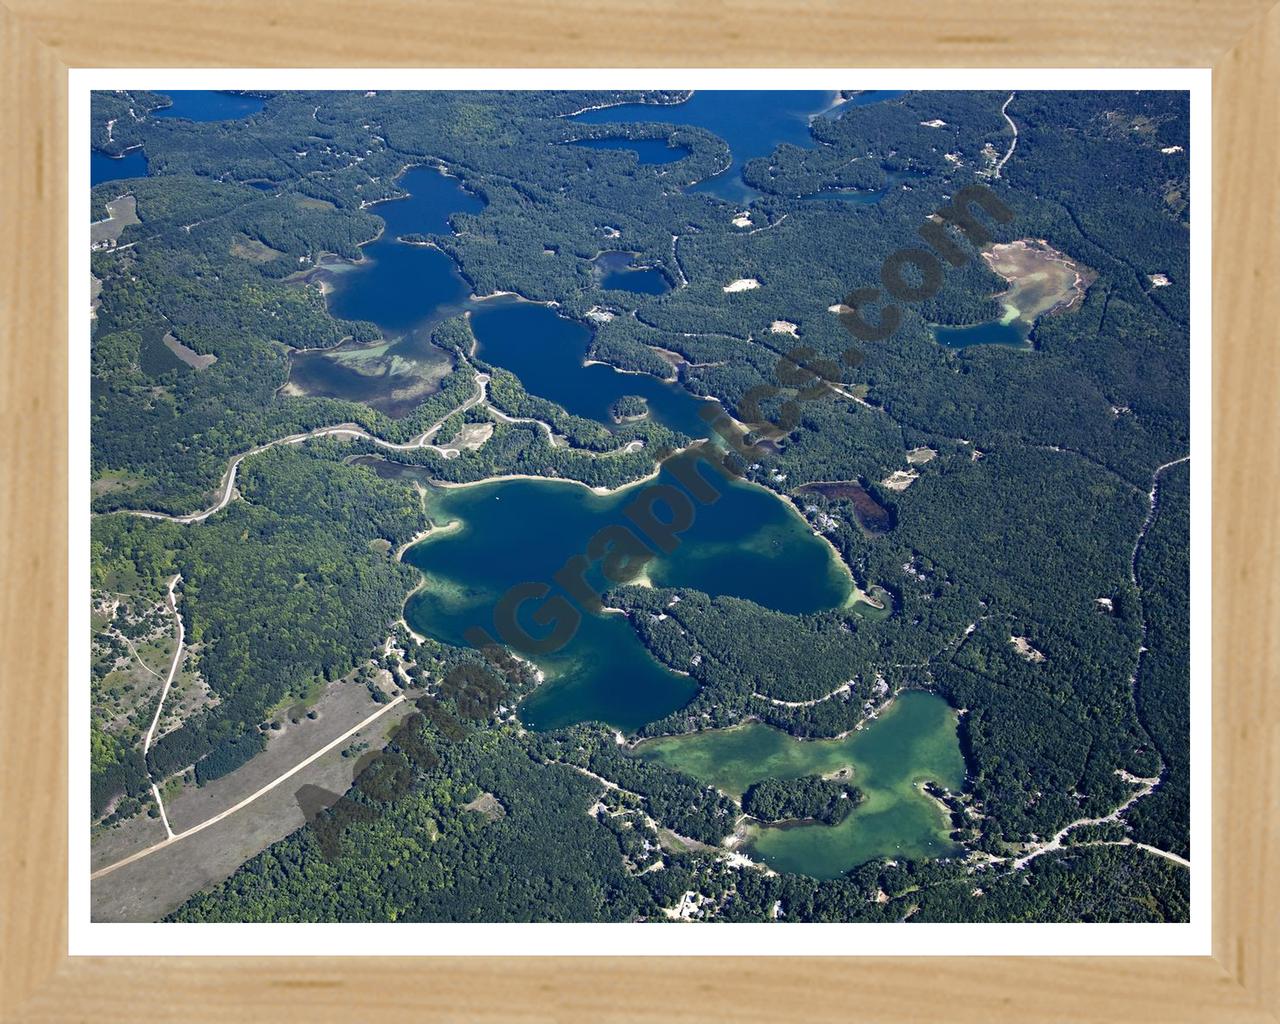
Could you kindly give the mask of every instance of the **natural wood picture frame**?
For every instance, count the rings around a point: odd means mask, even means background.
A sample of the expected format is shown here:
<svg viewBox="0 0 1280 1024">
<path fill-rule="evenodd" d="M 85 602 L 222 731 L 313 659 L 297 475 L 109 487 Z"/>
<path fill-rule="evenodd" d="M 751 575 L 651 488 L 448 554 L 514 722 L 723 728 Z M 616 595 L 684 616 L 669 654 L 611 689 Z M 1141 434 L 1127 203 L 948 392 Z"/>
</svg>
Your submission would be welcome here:
<svg viewBox="0 0 1280 1024">
<path fill-rule="evenodd" d="M 82 0 L 4 0 L 0 7 L 0 74 L 3 78 L 3 221 L 15 256 L 0 277 L 0 645 L 5 691 L 0 702 L 0 852 L 0 1003 L 5 1021 L 295 1019 L 676 1021 L 730 1015 L 741 1021 L 779 1019 L 1172 1021 L 1280 1019 L 1280 891 L 1276 871 L 1280 823 L 1279 572 L 1274 502 L 1280 471 L 1280 353 L 1274 343 L 1280 298 L 1269 272 L 1280 260 L 1280 146 L 1274 107 L 1280 88 L 1280 9 L 1267 0 L 1166 1 L 1153 5 L 1085 1 L 1060 14 L 1038 4 L 836 3 L 690 6 L 662 0 L 629 10 L 572 0 L 533 6 L 403 0 L 261 4 L 238 0 L 197 7 L 175 0 L 93 5 Z M 1213 67 L 1214 407 L 1213 956 L 1197 958 L 1050 958 L 673 959 L 70 958 L 67 954 L 67 362 L 67 71 L 73 67 L 286 66 L 482 66 Z"/>
</svg>

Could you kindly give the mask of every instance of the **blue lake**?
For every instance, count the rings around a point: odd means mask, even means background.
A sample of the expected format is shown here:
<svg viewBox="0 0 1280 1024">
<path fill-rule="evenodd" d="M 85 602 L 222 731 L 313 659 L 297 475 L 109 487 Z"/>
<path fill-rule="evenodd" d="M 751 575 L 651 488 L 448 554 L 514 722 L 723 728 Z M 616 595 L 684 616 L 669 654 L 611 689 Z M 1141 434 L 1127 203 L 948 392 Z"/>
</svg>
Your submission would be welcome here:
<svg viewBox="0 0 1280 1024">
<path fill-rule="evenodd" d="M 99 151 L 91 151 L 90 158 L 91 185 L 97 185 L 109 181 L 141 177 L 148 175 L 148 162 L 141 147 L 129 150 L 121 158 L 113 158 Z"/>
<path fill-rule="evenodd" d="M 329 297 L 329 308 L 336 317 L 375 322 L 387 335 L 399 335 L 424 323 L 437 321 L 469 296 L 470 288 L 447 255 L 434 247 L 399 242 L 398 237 L 409 234 L 451 234 L 449 217 L 456 213 L 476 213 L 484 209 L 484 200 L 462 188 L 458 180 L 426 165 L 408 169 L 395 184 L 409 196 L 376 204 L 372 210 L 387 223 L 382 236 L 362 249 L 363 259 L 358 265 L 335 265 L 331 282 L 335 290 Z"/>
<path fill-rule="evenodd" d="M 151 116 L 157 119 L 184 119 L 197 122 L 206 122 L 238 119 L 262 111 L 266 102 L 260 98 L 213 90 L 187 90 L 162 93 L 173 101 L 171 106 L 151 112 Z"/>
<path fill-rule="evenodd" d="M 430 491 L 427 500 L 433 522 L 459 524 L 410 548 L 404 560 L 426 573 L 428 583 L 407 602 L 406 619 L 415 630 L 449 643 L 465 644 L 464 631 L 476 625 L 495 631 L 494 606 L 512 585 L 525 581 L 550 581 L 567 559 L 583 552 L 588 540 L 604 527 L 625 522 L 624 509 L 640 492 L 637 486 L 604 496 L 572 483 L 537 480 L 512 480 Z M 762 488 L 739 481 L 716 482 L 722 497 L 700 510 L 673 553 L 653 559 L 644 570 L 657 585 L 692 587 L 713 595 L 730 594 L 795 613 L 841 606 L 849 592 L 848 580 L 828 548 L 795 513 Z M 697 685 L 687 676 L 668 670 L 649 656 L 626 617 L 618 614 L 588 614 L 579 609 L 579 626 L 563 649 L 549 654 L 528 651 L 549 677 L 519 707 L 520 720 L 531 729 L 551 729 L 595 719 L 631 731 L 686 704 Z M 545 636 L 548 628 L 531 620 L 541 601 L 521 609 L 520 622 L 532 638 Z M 597 590 L 606 586 L 597 566 L 585 576 Z M 658 481 L 679 488 L 678 477 L 667 467 Z M 377 467 L 384 475 L 395 468 Z"/>
<path fill-rule="evenodd" d="M 374 322 L 390 342 L 292 354 L 290 383 L 309 395 L 362 401 L 393 415 L 405 415 L 421 397 L 412 376 L 437 373 L 446 355 L 430 344 L 431 329 L 445 318 L 469 309 L 481 359 L 516 373 L 530 393 L 558 402 L 571 412 L 614 427 L 610 406 L 623 395 L 644 396 L 655 421 L 693 437 L 708 437 L 709 429 L 697 412 L 707 404 L 676 383 L 643 374 L 625 373 L 605 364 L 585 365 L 592 330 L 581 322 L 561 317 L 551 307 L 506 296 L 477 302 L 453 261 L 439 249 L 396 241 L 399 235 L 449 233 L 452 214 L 480 212 L 485 202 L 430 166 L 407 170 L 396 185 L 411 195 L 374 206 L 387 225 L 381 237 L 363 248 L 364 259 L 357 263 L 337 262 L 323 266 L 309 275 L 331 286 L 327 307 L 339 318 Z M 659 270 L 630 268 L 632 253 L 612 252 L 597 258 L 604 286 L 655 294 L 671 287 Z"/>
<path fill-rule="evenodd" d="M 830 108 L 834 95 L 831 91 L 707 90 L 694 92 L 688 100 L 672 105 L 627 104 L 588 111 L 575 116 L 574 120 L 587 124 L 652 123 L 700 126 L 712 132 L 729 144 L 733 160 L 725 171 L 693 187 L 690 191 L 708 192 L 734 203 L 746 203 L 760 194 L 741 181 L 742 164 L 753 158 L 770 155 L 782 142 L 808 148 L 814 144 L 809 129 L 810 118 Z"/>
<path fill-rule="evenodd" d="M 947 347 L 960 349 L 978 345 L 997 345 L 1020 348 L 1029 348 L 1028 327 L 1020 322 L 1003 323 L 998 320 L 985 323 L 958 327 L 935 326 L 933 329 L 936 340 Z"/>
<path fill-rule="evenodd" d="M 627 252 L 608 252 L 600 255 L 592 262 L 602 288 L 619 289 L 644 294 L 663 294 L 671 289 L 670 282 L 660 270 L 650 267 L 635 267 L 633 263 L 635 254 Z"/>
<path fill-rule="evenodd" d="M 322 266 L 309 275 L 333 288 L 327 299 L 330 312 L 341 319 L 370 321 L 379 327 L 390 344 L 344 346 L 331 350 L 293 353 L 289 383 L 307 395 L 348 399 L 368 403 L 394 416 L 407 414 L 427 392 L 423 382 L 446 370 L 449 357 L 430 343 L 431 327 L 467 307 L 471 289 L 448 256 L 436 248 L 397 241 L 402 234 L 450 233 L 449 217 L 456 213 L 474 213 L 484 209 L 484 201 L 433 167 L 421 166 L 407 170 L 396 183 L 410 195 L 378 204 L 373 209 L 387 224 L 379 238 L 362 248 L 363 258 L 358 264 L 341 261 Z"/>
<path fill-rule="evenodd" d="M 603 363 L 584 365 L 592 333 L 583 323 L 560 316 L 552 308 L 506 296 L 478 303 L 471 314 L 471 325 L 481 359 L 517 374 L 528 392 L 557 402 L 569 412 L 613 426 L 611 407 L 624 394 L 645 397 L 652 419 L 696 439 L 709 436 L 709 428 L 698 412 L 710 404 L 677 384 L 645 374 L 625 373 Z"/>
</svg>

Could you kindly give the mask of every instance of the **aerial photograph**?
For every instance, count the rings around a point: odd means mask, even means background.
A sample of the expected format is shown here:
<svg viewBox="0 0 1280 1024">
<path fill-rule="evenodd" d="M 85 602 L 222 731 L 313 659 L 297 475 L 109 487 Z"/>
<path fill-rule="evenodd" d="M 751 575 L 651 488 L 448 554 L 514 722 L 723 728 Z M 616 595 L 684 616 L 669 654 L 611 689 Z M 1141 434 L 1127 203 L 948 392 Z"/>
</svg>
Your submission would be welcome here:
<svg viewBox="0 0 1280 1024">
<path fill-rule="evenodd" d="M 371 90 L 93 91 L 90 102 L 90 511 L 88 663 L 73 668 L 73 699 L 88 707 L 88 828 L 91 921 L 169 923 L 760 922 L 762 935 L 785 923 L 1181 923 L 1190 920 L 1191 115 L 1188 91 Z"/>
</svg>

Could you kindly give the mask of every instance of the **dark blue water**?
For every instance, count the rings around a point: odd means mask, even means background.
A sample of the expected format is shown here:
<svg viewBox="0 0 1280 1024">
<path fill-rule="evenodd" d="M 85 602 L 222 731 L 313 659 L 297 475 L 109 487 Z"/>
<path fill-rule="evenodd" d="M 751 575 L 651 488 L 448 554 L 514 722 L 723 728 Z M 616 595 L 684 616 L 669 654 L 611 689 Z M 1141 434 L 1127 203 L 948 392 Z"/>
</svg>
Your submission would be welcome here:
<svg viewBox="0 0 1280 1024">
<path fill-rule="evenodd" d="M 1006 324 L 996 321 L 961 327 L 933 327 L 936 340 L 947 347 L 959 349 L 977 345 L 998 345 L 1022 348 L 1028 346 L 1028 327 L 1017 321 Z"/>
<path fill-rule="evenodd" d="M 809 120 L 829 107 L 833 97 L 832 91 L 709 90 L 696 92 L 687 101 L 673 105 L 628 104 L 589 111 L 575 116 L 575 120 L 591 124 L 628 123 L 660 123 L 698 126 L 708 129 L 728 143 L 733 157 L 732 164 L 723 172 L 689 190 L 709 192 L 734 203 L 748 202 L 759 195 L 741 180 L 742 164 L 755 157 L 769 155 L 783 142 L 806 148 L 814 144 L 809 130 Z"/>
<path fill-rule="evenodd" d="M 289 381 L 308 395 L 362 401 L 393 416 L 405 415 L 422 400 L 421 375 L 438 373 L 448 357 L 429 342 L 432 326 L 466 307 L 471 289 L 450 258 L 438 249 L 396 241 L 405 234 L 448 234 L 451 214 L 480 212 L 485 201 L 463 189 L 458 181 L 428 166 L 407 170 L 396 184 L 411 195 L 377 204 L 373 210 L 387 222 L 382 236 L 362 249 L 364 259 L 356 265 L 341 263 L 318 269 L 315 276 L 333 286 L 327 305 L 332 314 L 343 319 L 373 321 L 392 345 L 344 346 L 338 351 L 297 352 L 292 355 Z M 348 354 L 363 352 L 372 358 L 352 361 Z"/>
<path fill-rule="evenodd" d="M 640 164 L 660 164 L 673 162 L 688 155 L 690 151 L 686 148 L 668 146 L 665 139 L 642 139 L 608 138 L 577 141 L 572 144 L 586 148 L 601 150 L 627 150 L 635 153 Z"/>
<path fill-rule="evenodd" d="M 610 252 L 602 254 L 593 261 L 602 289 L 619 289 L 637 293 L 656 295 L 670 291 L 671 285 L 665 275 L 657 268 L 633 266 L 635 254 L 627 252 Z"/>
<path fill-rule="evenodd" d="M 145 177 L 148 172 L 148 163 L 141 147 L 128 150 L 123 157 L 113 158 L 96 150 L 91 152 L 91 186 L 109 181 L 141 177 Z"/>
<path fill-rule="evenodd" d="M 151 116 L 158 119 L 178 118 L 198 122 L 206 122 L 238 119 L 261 111 L 265 105 L 265 101 L 259 98 L 209 90 L 190 90 L 163 93 L 172 100 L 172 105 L 152 112 Z"/>
<path fill-rule="evenodd" d="M 583 365 L 592 335 L 586 325 L 559 316 L 549 307 L 505 297 L 474 303 L 469 287 L 450 258 L 438 249 L 396 241 L 399 235 L 449 233 L 451 214 L 480 212 L 484 201 L 430 166 L 408 170 L 396 184 L 411 195 L 374 206 L 387 225 L 383 235 L 363 248 L 364 260 L 355 265 L 336 264 L 316 272 L 334 287 L 328 298 L 328 309 L 339 318 L 371 321 L 396 342 L 373 362 L 358 366 L 329 352 L 294 353 L 290 381 L 308 394 L 362 401 L 398 416 L 411 410 L 414 400 L 392 401 L 385 393 L 411 384 L 408 380 L 373 371 L 399 356 L 422 365 L 438 355 L 429 343 L 430 328 L 443 319 L 469 308 L 481 358 L 516 373 L 530 393 L 561 403 L 568 411 L 614 426 L 610 408 L 621 395 L 645 396 L 654 420 L 693 437 L 708 437 L 708 427 L 697 411 L 706 404 L 676 384 L 645 375 L 624 373 L 604 364 Z M 659 270 L 629 270 L 631 253 L 608 253 L 602 268 L 609 287 L 634 286 L 634 290 L 656 293 L 670 287 Z"/>
<path fill-rule="evenodd" d="M 479 344 L 479 357 L 518 375 L 528 392 L 554 401 L 570 412 L 612 426 L 611 405 L 624 394 L 645 397 L 653 420 L 697 439 L 709 436 L 707 422 L 697 414 L 708 403 L 676 385 L 645 374 L 625 373 L 602 363 L 583 366 L 591 340 L 591 331 L 579 322 L 562 317 L 549 307 L 504 296 L 479 304 L 471 315 L 471 326 Z"/>
<path fill-rule="evenodd" d="M 333 292 L 329 297 L 329 308 L 336 317 L 375 322 L 387 336 L 399 336 L 414 327 L 437 321 L 465 300 L 471 290 L 447 255 L 435 248 L 398 242 L 401 234 L 451 234 L 449 218 L 453 213 L 476 213 L 484 209 L 484 200 L 462 188 L 457 179 L 444 175 L 432 167 L 420 166 L 407 170 L 395 184 L 410 196 L 376 204 L 372 210 L 387 223 L 380 238 L 363 248 L 364 261 L 332 275 Z"/>
<path fill-rule="evenodd" d="M 406 618 L 415 630 L 449 643 L 464 645 L 467 627 L 478 625 L 495 632 L 494 607 L 513 584 L 529 581 L 549 582 L 570 557 L 583 553 L 589 540 L 604 527 L 625 522 L 624 510 L 641 492 L 637 487 L 601 497 L 580 486 L 563 482 L 514 480 L 429 493 L 429 512 L 436 524 L 459 523 L 452 532 L 428 539 L 407 551 L 405 561 L 425 572 L 430 582 L 407 602 Z M 765 489 L 739 481 L 717 479 L 718 500 L 698 509 L 693 523 L 680 534 L 676 550 L 647 564 L 646 571 L 656 585 L 695 588 L 711 595 L 733 595 L 797 615 L 841 606 L 850 587 L 829 549 L 797 516 Z M 567 614 L 563 621 L 580 620 L 571 640 L 554 655 L 523 648 L 550 677 L 519 706 L 520 720 L 531 729 L 550 729 L 595 719 L 629 730 L 684 706 L 697 687 L 690 678 L 669 671 L 649 656 L 626 617 L 615 614 L 582 614 Z M 537 600 L 519 608 L 519 621 L 531 638 L 544 637 L 549 631 L 530 617 L 543 603 Z M 664 467 L 658 483 L 681 490 L 674 464 Z M 606 586 L 597 561 L 584 576 L 592 587 L 602 591 Z"/>
</svg>

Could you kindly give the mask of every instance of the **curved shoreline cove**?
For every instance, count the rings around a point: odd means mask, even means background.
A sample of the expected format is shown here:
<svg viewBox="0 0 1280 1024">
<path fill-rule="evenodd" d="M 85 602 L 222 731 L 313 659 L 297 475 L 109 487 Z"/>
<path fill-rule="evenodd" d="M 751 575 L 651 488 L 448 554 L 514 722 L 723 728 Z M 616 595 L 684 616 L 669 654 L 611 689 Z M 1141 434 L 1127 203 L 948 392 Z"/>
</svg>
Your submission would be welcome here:
<svg viewBox="0 0 1280 1024">
<path fill-rule="evenodd" d="M 407 551 L 403 560 L 423 572 L 427 582 L 406 601 L 405 619 L 416 632 L 449 643 L 465 645 L 464 632 L 476 624 L 494 633 L 494 607 L 513 585 L 529 581 L 551 582 L 568 559 L 584 551 L 589 539 L 605 526 L 628 523 L 623 510 L 647 486 L 639 483 L 605 496 L 567 481 L 507 480 L 428 491 L 428 509 L 434 523 L 460 522 L 447 533 L 432 534 Z M 795 513 L 764 488 L 736 480 L 715 483 L 722 495 L 715 503 L 698 507 L 695 522 L 680 535 L 677 550 L 650 561 L 636 584 L 693 588 L 709 594 L 742 597 L 779 611 L 801 614 L 842 607 L 851 593 L 850 577 L 831 549 Z M 685 705 L 697 688 L 691 678 L 664 668 L 648 653 L 624 615 L 606 610 L 599 614 L 582 613 L 575 634 L 561 650 L 551 654 L 524 651 L 548 677 L 522 704 L 518 714 L 528 728 L 546 730 L 595 719 L 630 732 Z M 556 624 L 534 624 L 532 617 L 548 601 L 531 599 L 520 610 L 519 622 L 532 637 L 544 637 Z M 595 563 L 585 578 L 599 592 L 608 587 Z M 670 466 L 666 466 L 655 482 L 680 487 Z"/>
<path fill-rule="evenodd" d="M 754 856 L 776 870 L 825 879 L 836 878 L 859 865 L 880 857 L 918 859 L 952 856 L 962 849 L 949 838 L 949 819 L 941 804 L 920 788 L 929 781 L 957 793 L 965 786 L 966 766 L 957 735 L 958 713 L 937 695 L 919 690 L 900 693 L 876 720 L 840 739 L 802 740 L 760 723 L 643 741 L 634 748 L 634 754 L 692 776 L 737 799 L 753 784 L 764 779 L 792 779 L 853 769 L 847 781 L 862 791 L 864 800 L 838 825 L 806 823 L 748 826 L 746 847 Z"/>
<path fill-rule="evenodd" d="M 623 290 L 641 294 L 659 295 L 671 290 L 671 284 L 663 273 L 655 267 L 635 265 L 636 253 L 622 251 L 612 251 L 601 254 L 592 261 L 593 271 L 602 288 Z"/>
<path fill-rule="evenodd" d="M 574 122 L 593 125 L 646 123 L 696 126 L 710 131 L 729 145 L 732 162 L 720 172 L 690 188 L 689 192 L 707 192 L 734 203 L 743 203 L 759 197 L 760 193 L 742 181 L 741 172 L 745 163 L 755 157 L 767 157 L 780 145 L 785 143 L 809 149 L 815 144 L 808 125 L 812 118 L 831 108 L 839 94 L 820 90 L 697 90 L 681 103 L 664 105 L 629 103 L 598 108 L 573 115 Z"/>
<path fill-rule="evenodd" d="M 140 145 L 127 150 L 122 156 L 114 157 L 94 149 L 90 155 L 90 181 L 91 187 L 110 181 L 146 177 L 149 172 L 148 162 L 144 152 Z"/>
<path fill-rule="evenodd" d="M 567 411 L 613 428 L 617 425 L 611 410 L 614 403 L 627 394 L 645 398 L 652 420 L 695 439 L 709 436 L 708 420 L 698 414 L 711 400 L 696 396 L 674 380 L 664 380 L 647 374 L 622 371 L 612 365 L 587 360 L 593 331 L 580 321 L 564 317 L 551 307 L 512 296 L 502 296 L 479 304 L 470 314 L 470 323 L 480 359 L 515 373 L 528 393 L 556 402 Z"/>
<path fill-rule="evenodd" d="M 430 392 L 452 364 L 451 357 L 430 343 L 431 328 L 441 320 L 468 307 L 470 288 L 449 256 L 434 247 L 399 242 L 401 234 L 451 233 L 449 218 L 458 213 L 477 213 L 485 207 L 485 201 L 433 166 L 421 165 L 407 169 L 395 184 L 409 195 L 378 203 L 374 208 L 386 225 L 381 235 L 363 247 L 361 261 L 324 263 L 306 275 L 326 289 L 328 312 L 340 319 L 372 322 L 382 331 L 385 340 L 363 345 L 346 344 L 333 349 L 293 352 L 288 384 L 300 394 L 360 401 L 396 417 L 407 414 Z"/>
</svg>

